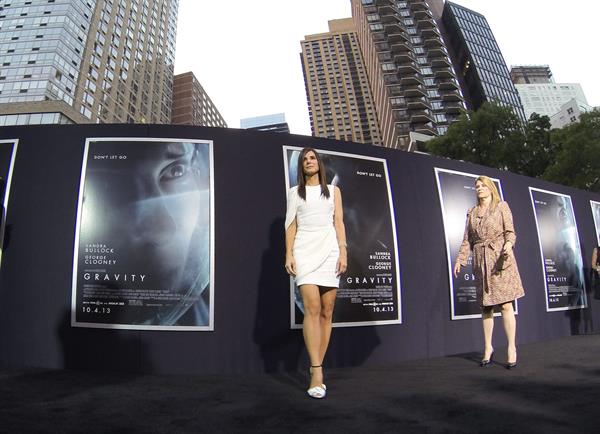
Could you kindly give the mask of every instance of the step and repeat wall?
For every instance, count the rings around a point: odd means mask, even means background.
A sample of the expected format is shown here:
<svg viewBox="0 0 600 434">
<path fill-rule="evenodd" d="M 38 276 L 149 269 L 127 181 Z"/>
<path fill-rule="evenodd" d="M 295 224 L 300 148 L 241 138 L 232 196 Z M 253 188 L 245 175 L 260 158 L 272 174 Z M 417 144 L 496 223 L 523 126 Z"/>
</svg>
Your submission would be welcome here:
<svg viewBox="0 0 600 434">
<path fill-rule="evenodd" d="M 287 190 L 296 184 L 298 151 L 308 146 L 319 150 L 327 167 L 328 180 L 341 188 L 348 243 L 348 272 L 341 278 L 334 316 L 334 332 L 326 362 L 328 366 L 388 365 L 403 360 L 481 351 L 482 333 L 471 262 L 455 278 L 451 272 L 462 240 L 467 210 L 476 203 L 474 185 L 477 175 L 489 175 L 512 210 L 517 237 L 515 253 L 527 295 L 516 303 L 519 344 L 600 331 L 600 295 L 590 269 L 592 250 L 600 241 L 600 195 L 467 163 L 353 143 L 285 134 L 201 127 L 142 125 L 13 126 L 0 130 L 0 175 L 3 210 L 0 267 L 0 363 L 6 365 L 164 373 L 267 372 L 304 369 L 308 363 L 302 340 L 303 305 L 297 288 L 284 269 L 284 224 Z M 496 327 L 495 346 L 506 345 L 502 327 Z"/>
</svg>

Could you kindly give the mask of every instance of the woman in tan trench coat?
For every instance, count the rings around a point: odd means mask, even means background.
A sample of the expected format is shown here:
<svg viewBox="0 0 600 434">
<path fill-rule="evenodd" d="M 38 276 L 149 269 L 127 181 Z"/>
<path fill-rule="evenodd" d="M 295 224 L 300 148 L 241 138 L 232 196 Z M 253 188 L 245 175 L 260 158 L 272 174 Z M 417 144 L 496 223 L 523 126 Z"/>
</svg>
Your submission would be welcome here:
<svg viewBox="0 0 600 434">
<path fill-rule="evenodd" d="M 468 211 L 464 237 L 454 269 L 454 275 L 457 276 L 462 266 L 466 265 L 470 252 L 473 252 L 473 273 L 475 277 L 477 295 L 482 307 L 482 313 L 484 337 L 484 353 L 480 365 L 484 367 L 489 365 L 493 356 L 492 338 L 494 322 L 494 306 L 500 306 L 504 328 L 508 341 L 507 360 L 506 369 L 517 367 L 516 338 L 516 322 L 513 305 L 514 300 L 523 296 L 524 292 L 513 251 L 516 238 L 510 209 L 507 203 L 501 201 L 497 189 L 489 177 L 481 176 L 476 179 L 475 187 L 478 201 L 477 205 Z"/>
</svg>

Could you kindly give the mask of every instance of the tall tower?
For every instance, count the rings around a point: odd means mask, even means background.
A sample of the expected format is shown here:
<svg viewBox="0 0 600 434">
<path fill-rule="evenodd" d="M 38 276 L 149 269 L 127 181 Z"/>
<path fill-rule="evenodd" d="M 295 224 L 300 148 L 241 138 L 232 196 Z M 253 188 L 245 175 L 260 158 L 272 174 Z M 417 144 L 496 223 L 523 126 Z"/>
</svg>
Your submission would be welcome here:
<svg viewBox="0 0 600 434">
<path fill-rule="evenodd" d="M 174 76 L 173 87 L 173 98 L 171 124 L 180 124 L 202 126 L 221 127 L 226 128 L 227 124 L 207 93 L 191 71 Z"/>
<path fill-rule="evenodd" d="M 518 94 L 513 83 L 502 54 L 486 18 L 481 14 L 451 2 L 446 2 L 443 10 L 442 21 L 447 44 L 462 88 L 462 92 L 469 109 L 476 110 L 485 102 L 493 102 L 511 108 L 520 119 L 525 121 L 525 113 Z"/>
<path fill-rule="evenodd" d="M 143 122 L 170 123 L 178 0 L 30 0 L 5 3 L 0 12 L 0 52 L 4 60 L 0 77 L 0 117 L 19 113 L 21 123 L 39 123 L 39 117 L 49 113 L 55 113 L 59 122 Z"/>
<path fill-rule="evenodd" d="M 312 133 L 314 136 L 331 138 L 381 145 L 381 141 L 376 113 L 374 109 L 370 88 L 359 46 L 355 27 L 352 18 L 329 21 L 329 32 L 306 36 L 301 42 L 302 50 L 301 57 L 304 75 Z"/>
<path fill-rule="evenodd" d="M 448 53 L 428 3 L 422 0 L 395 1 L 391 0 L 352 0 L 352 14 L 357 30 L 359 43 L 365 62 L 380 126 L 383 146 L 407 150 L 414 150 L 415 137 L 433 137 L 446 132 L 449 124 L 464 110 L 464 104 Z"/>
<path fill-rule="evenodd" d="M 510 72 L 511 78 L 514 84 L 545 84 L 554 82 L 553 75 L 549 66 L 550 65 L 520 65 L 516 66 L 512 66 Z"/>
</svg>

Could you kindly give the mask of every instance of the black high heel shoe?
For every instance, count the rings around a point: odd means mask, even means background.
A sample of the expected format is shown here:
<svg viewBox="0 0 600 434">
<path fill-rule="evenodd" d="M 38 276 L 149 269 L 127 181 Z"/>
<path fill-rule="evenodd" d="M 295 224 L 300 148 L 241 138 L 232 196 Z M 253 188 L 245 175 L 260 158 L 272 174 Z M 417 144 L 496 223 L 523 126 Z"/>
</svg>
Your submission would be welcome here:
<svg viewBox="0 0 600 434">
<path fill-rule="evenodd" d="M 490 353 L 489 359 L 482 359 L 480 362 L 480 367 L 485 367 L 489 366 L 492 362 L 494 352 L 492 349 L 491 355 Z"/>
<path fill-rule="evenodd" d="M 514 369 L 517 367 L 517 362 L 510 362 L 505 365 L 505 368 L 509 370 Z"/>
</svg>

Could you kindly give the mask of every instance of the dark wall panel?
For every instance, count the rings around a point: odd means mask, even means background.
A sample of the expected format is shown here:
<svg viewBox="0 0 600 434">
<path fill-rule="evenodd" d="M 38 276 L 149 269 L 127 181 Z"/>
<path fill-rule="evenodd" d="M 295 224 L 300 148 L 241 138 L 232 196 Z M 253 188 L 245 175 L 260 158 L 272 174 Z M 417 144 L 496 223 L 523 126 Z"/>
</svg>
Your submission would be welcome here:
<svg viewBox="0 0 600 434">
<path fill-rule="evenodd" d="M 589 309 L 546 314 L 543 273 L 528 186 L 565 193 L 572 196 L 587 271 L 596 234 L 588 200 L 600 201 L 598 195 L 467 163 L 351 143 L 284 134 L 229 129 L 151 125 L 57 126 L 13 127 L 0 129 L 0 138 L 20 140 L 14 171 L 0 275 L 0 363 L 19 366 L 65 367 L 167 373 L 200 372 L 252 372 L 302 369 L 308 364 L 300 330 L 289 330 L 289 282 L 284 270 L 284 238 L 285 190 L 282 145 L 308 146 L 387 159 L 395 213 L 401 271 L 403 324 L 374 327 L 336 328 L 326 363 L 333 366 L 378 365 L 405 360 L 481 350 L 482 337 L 480 320 L 450 321 L 449 287 L 442 219 L 433 167 L 500 177 L 505 197 L 512 207 L 518 238 L 515 250 L 527 296 L 519 301 L 518 342 L 533 342 L 573 334 L 600 331 L 599 294 L 588 293 Z M 154 137 L 214 140 L 215 194 L 215 332 L 168 332 L 74 328 L 70 327 L 71 285 L 77 199 L 85 138 L 100 137 Z M 505 342 L 501 322 L 497 320 L 495 337 L 498 348 Z"/>
</svg>

